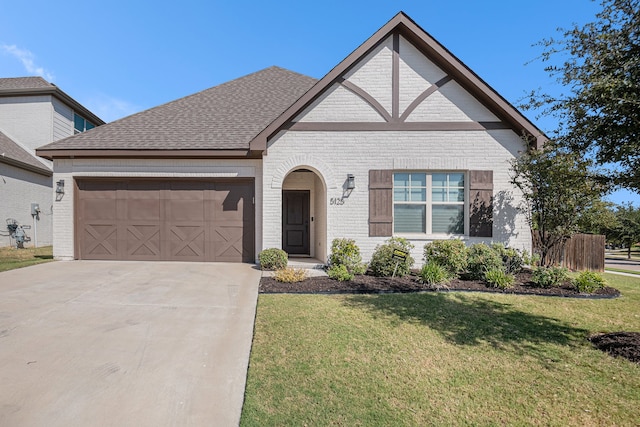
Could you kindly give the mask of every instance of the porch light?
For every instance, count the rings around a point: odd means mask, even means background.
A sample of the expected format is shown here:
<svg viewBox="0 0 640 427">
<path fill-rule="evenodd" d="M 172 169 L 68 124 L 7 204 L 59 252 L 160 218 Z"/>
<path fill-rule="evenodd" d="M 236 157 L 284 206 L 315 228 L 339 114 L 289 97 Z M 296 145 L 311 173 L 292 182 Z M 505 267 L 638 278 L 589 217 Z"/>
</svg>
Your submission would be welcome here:
<svg viewBox="0 0 640 427">
<path fill-rule="evenodd" d="M 60 180 L 56 182 L 56 194 L 63 195 L 64 193 L 64 180 Z"/>
<path fill-rule="evenodd" d="M 355 176 L 352 174 L 348 174 L 347 177 L 347 183 L 346 188 L 347 190 L 351 190 L 355 189 Z"/>
</svg>

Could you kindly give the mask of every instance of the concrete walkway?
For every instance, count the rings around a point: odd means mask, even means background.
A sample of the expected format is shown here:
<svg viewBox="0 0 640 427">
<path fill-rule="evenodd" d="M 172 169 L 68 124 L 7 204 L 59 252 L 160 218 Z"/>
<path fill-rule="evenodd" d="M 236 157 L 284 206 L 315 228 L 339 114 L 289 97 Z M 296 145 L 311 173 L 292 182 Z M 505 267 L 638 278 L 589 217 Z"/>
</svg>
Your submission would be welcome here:
<svg viewBox="0 0 640 427">
<path fill-rule="evenodd" d="M 252 338 L 260 271 L 247 264 L 77 261 L 51 263 L 0 273 L 0 426 L 233 426 L 239 423 Z"/>
</svg>

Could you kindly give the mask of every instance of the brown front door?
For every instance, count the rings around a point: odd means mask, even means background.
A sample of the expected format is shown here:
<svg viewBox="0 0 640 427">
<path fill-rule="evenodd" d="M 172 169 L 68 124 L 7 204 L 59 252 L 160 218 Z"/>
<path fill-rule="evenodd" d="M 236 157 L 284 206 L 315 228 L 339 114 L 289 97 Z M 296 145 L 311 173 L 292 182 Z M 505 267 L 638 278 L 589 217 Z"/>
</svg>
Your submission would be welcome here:
<svg viewBox="0 0 640 427">
<path fill-rule="evenodd" d="M 283 250 L 291 255 L 310 255 L 310 249 L 309 226 L 310 219 L 309 215 L 310 209 L 310 191 L 288 190 L 283 192 L 283 210 L 282 214 L 283 220 Z"/>
<path fill-rule="evenodd" d="M 215 261 L 254 262 L 254 232 L 253 179 L 215 180 L 112 180 L 108 179 L 92 180 L 77 180 L 78 191 L 76 213 L 76 256 L 80 259 L 146 260 Z"/>
</svg>

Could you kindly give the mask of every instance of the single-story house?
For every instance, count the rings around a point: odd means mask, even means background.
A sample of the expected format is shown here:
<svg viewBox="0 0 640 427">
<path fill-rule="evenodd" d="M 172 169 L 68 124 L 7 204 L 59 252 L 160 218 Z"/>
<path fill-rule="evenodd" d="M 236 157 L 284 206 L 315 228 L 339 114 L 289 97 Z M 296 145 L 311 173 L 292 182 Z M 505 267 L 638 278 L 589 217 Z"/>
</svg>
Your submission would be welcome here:
<svg viewBox="0 0 640 427">
<path fill-rule="evenodd" d="M 0 78 L 0 246 L 8 246 L 15 243 L 10 231 L 12 224 L 24 227 L 24 231 L 31 240 L 30 245 L 44 246 L 52 244 L 53 187 L 52 178 L 52 162 L 36 156 L 35 148 L 81 132 L 104 123 L 101 119 L 53 84 L 40 77 L 23 77 Z"/>
<path fill-rule="evenodd" d="M 167 260 L 254 262 L 262 248 L 280 247 L 292 255 L 313 257 L 326 262 L 333 238 L 354 238 L 367 260 L 377 245 L 392 236 L 404 236 L 414 242 L 416 260 L 422 259 L 422 246 L 433 239 L 459 238 L 469 243 L 499 241 L 520 249 L 531 249 L 531 235 L 525 216 L 516 209 L 523 198 L 510 183 L 510 161 L 526 150 L 541 146 L 544 134 L 463 63 L 401 11 L 319 81 L 275 66 L 42 147 L 37 154 L 54 161 L 54 181 L 64 181 L 65 194 L 54 206 L 54 256 L 59 259 Z"/>
</svg>

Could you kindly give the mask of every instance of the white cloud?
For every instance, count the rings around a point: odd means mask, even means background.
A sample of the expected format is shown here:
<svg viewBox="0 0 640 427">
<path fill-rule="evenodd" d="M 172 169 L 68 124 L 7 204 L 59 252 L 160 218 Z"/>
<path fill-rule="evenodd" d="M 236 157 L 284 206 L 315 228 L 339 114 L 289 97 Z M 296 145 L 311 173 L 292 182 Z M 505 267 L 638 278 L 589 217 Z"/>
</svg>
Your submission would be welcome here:
<svg viewBox="0 0 640 427">
<path fill-rule="evenodd" d="M 85 106 L 96 115 L 106 122 L 110 122 L 135 113 L 141 111 L 142 107 L 121 99 L 116 98 L 103 94 L 99 94 L 89 98 L 86 102 Z"/>
<path fill-rule="evenodd" d="M 19 48 L 15 45 L 10 45 L 2 44 L 0 47 L 3 50 L 7 53 L 12 55 L 16 58 L 21 62 L 28 73 L 37 75 L 42 77 L 51 82 L 54 78 L 53 74 L 52 74 L 42 67 L 36 65 L 34 61 L 35 57 L 33 53 L 28 50 Z"/>
</svg>

